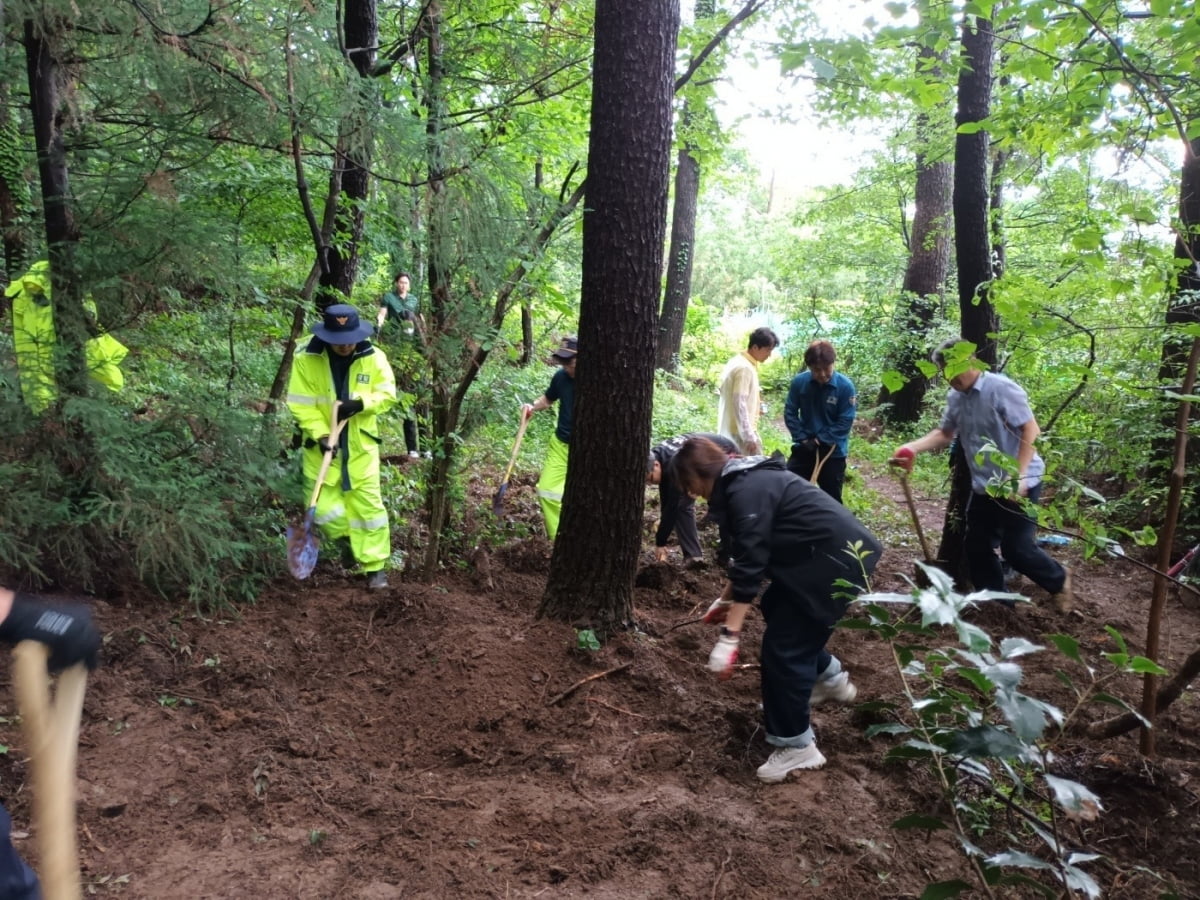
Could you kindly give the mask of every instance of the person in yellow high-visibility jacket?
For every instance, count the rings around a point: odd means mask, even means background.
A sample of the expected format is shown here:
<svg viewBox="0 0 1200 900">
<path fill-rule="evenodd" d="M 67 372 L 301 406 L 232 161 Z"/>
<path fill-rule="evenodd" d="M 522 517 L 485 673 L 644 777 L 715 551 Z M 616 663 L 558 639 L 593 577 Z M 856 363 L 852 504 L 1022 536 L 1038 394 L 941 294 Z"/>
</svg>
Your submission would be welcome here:
<svg viewBox="0 0 1200 900">
<path fill-rule="evenodd" d="M 367 575 L 369 589 L 387 588 L 386 567 L 391 555 L 390 525 L 380 486 L 380 441 L 377 416 L 391 409 L 397 401 L 394 374 L 385 354 L 369 340 L 373 327 L 362 322 L 354 306 L 338 304 L 326 308 L 321 321 L 312 328 L 314 339 L 294 358 L 286 400 L 304 436 L 303 469 L 310 492 L 329 443 L 332 408 L 339 400 L 338 421 L 346 421 L 336 444 L 334 461 L 325 478 L 316 504 L 315 521 L 325 539 L 347 537 L 356 562 Z"/>
<path fill-rule="evenodd" d="M 52 291 L 49 262 L 43 260 L 34 263 L 22 277 L 13 281 L 5 291 L 5 296 L 12 299 L 13 336 L 21 389 L 26 404 L 34 413 L 42 413 L 57 397 L 53 357 L 57 338 L 51 301 Z M 85 359 L 90 377 L 114 391 L 118 391 L 124 386 L 124 377 L 119 365 L 127 354 L 127 348 L 111 335 L 103 333 L 84 342 Z M 96 314 L 95 303 L 88 298 L 83 304 L 93 320 Z"/>
</svg>

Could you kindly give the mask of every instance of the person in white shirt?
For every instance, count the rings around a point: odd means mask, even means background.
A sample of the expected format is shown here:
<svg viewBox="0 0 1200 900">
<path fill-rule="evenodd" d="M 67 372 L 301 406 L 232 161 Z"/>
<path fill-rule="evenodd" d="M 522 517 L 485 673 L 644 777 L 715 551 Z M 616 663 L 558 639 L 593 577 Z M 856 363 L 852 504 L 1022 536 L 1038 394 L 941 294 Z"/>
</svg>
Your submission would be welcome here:
<svg viewBox="0 0 1200 900">
<path fill-rule="evenodd" d="M 761 327 L 751 332 L 747 349 L 734 356 L 724 367 L 719 380 L 719 392 L 717 432 L 735 443 L 742 456 L 760 455 L 763 451 L 763 444 L 756 428 L 761 411 L 761 401 L 758 366 L 767 360 L 779 343 L 777 335 L 770 328 Z"/>
</svg>

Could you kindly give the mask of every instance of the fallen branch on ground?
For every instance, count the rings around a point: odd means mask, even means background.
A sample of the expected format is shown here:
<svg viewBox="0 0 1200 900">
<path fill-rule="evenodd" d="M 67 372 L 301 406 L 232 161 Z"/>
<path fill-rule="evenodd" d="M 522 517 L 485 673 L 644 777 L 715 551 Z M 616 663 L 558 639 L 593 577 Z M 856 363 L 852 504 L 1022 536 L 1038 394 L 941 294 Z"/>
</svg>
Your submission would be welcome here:
<svg viewBox="0 0 1200 900">
<path fill-rule="evenodd" d="M 569 687 L 564 691 L 548 701 L 547 705 L 555 705 L 578 689 L 578 688 L 587 683 L 624 670 L 630 667 L 633 663 L 629 662 L 605 671 L 593 674 L 582 679 Z"/>
</svg>

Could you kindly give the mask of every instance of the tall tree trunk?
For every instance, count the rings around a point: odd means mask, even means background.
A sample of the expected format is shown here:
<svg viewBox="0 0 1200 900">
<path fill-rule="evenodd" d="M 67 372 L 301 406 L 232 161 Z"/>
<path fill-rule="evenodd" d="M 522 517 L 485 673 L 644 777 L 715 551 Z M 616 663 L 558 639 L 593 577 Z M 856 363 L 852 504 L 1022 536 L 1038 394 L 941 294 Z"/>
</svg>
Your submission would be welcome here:
<svg viewBox="0 0 1200 900">
<path fill-rule="evenodd" d="M 915 208 L 909 259 L 897 308 L 896 323 L 901 337 L 889 355 L 886 368 L 897 370 L 906 381 L 894 392 L 883 386 L 878 403 L 885 404 L 883 416 L 890 423 L 914 423 L 920 418 L 929 381 L 916 364 L 928 358 L 929 340 L 937 313 L 941 306 L 950 264 L 953 181 L 953 162 L 941 156 L 929 159 L 927 154 L 932 145 L 941 144 L 938 133 L 949 126 L 948 116 L 943 120 L 921 112 L 916 123 L 917 152 L 916 166 Z M 947 52 L 925 43 L 920 48 L 916 65 L 918 76 L 939 76 L 947 61 Z"/>
<path fill-rule="evenodd" d="M 994 273 L 990 239 L 991 231 L 989 208 L 991 193 L 989 178 L 990 138 L 986 130 L 981 129 L 956 135 L 953 207 L 955 220 L 955 239 L 962 338 L 977 345 L 976 357 L 992 366 L 997 358 L 994 334 L 999 325 L 988 296 L 988 289 Z M 984 122 L 990 114 L 993 74 L 994 34 L 990 20 L 967 15 L 962 30 L 963 65 L 959 78 L 956 123 L 959 128 Z"/>
<path fill-rule="evenodd" d="M 458 411 L 453 407 L 450 387 L 453 376 L 449 362 L 438 350 L 438 337 L 446 333 L 451 312 L 451 273 L 445 268 L 445 260 L 449 258 L 442 248 L 453 236 L 445 233 L 447 216 L 442 208 L 446 202 L 446 169 L 443 131 L 446 108 L 442 32 L 442 3 L 434 0 L 426 6 L 427 27 L 426 154 L 428 193 L 428 283 L 432 324 L 430 339 L 434 344 L 431 355 L 431 413 L 432 438 L 441 444 L 434 449 L 430 474 L 428 539 L 423 562 L 423 577 L 430 581 L 435 575 L 441 548 L 441 533 L 449 519 L 449 485 L 453 449 L 451 436 Z"/>
<path fill-rule="evenodd" d="M 994 333 L 998 326 L 987 288 L 993 277 L 990 237 L 989 134 L 984 130 L 956 134 L 953 206 L 962 338 L 976 344 L 978 358 L 994 366 L 996 359 Z M 990 20 L 966 15 L 962 30 L 963 65 L 958 78 L 957 127 L 984 122 L 990 113 L 993 73 L 994 36 Z M 938 557 L 958 580 L 963 581 L 966 569 L 964 556 L 965 510 L 970 494 L 970 475 L 960 447 L 952 458 L 952 484 Z"/>
<path fill-rule="evenodd" d="M 658 327 L 658 339 L 656 355 L 656 368 L 669 372 L 678 372 L 680 365 L 680 351 L 690 296 L 695 249 L 695 224 L 700 178 L 700 166 L 687 145 L 679 150 L 676 171 L 670 247 L 668 251 L 666 285 Z"/>
<path fill-rule="evenodd" d="M 370 190 L 369 170 L 373 138 L 371 118 L 374 89 L 371 79 L 379 40 L 376 0 L 346 0 L 343 18 L 343 32 L 348 60 L 359 76 L 356 86 L 357 96 L 341 122 L 331 177 L 330 196 L 335 204 L 331 233 L 327 233 L 328 242 L 326 264 L 322 268 L 317 296 L 318 307 L 322 308 L 350 297 L 357 278 L 359 255 L 364 225 L 364 205 Z"/>
<path fill-rule="evenodd" d="M 679 17 L 678 0 L 598 0 L 596 5 L 594 68 L 587 191 L 583 224 L 583 270 L 576 405 L 561 522 L 539 615 L 590 623 L 602 637 L 631 620 L 633 584 L 641 544 L 645 465 L 652 407 L 656 316 L 664 240 L 671 137 L 672 76 Z"/>
<path fill-rule="evenodd" d="M 60 392 L 77 396 L 86 393 L 87 371 L 83 348 L 88 336 L 82 305 L 82 293 L 76 258 L 79 234 L 72 206 L 63 132 L 66 104 L 62 88 L 65 75 L 53 43 L 67 26 L 65 21 L 35 21 L 27 19 L 24 24 L 24 38 L 32 115 L 47 242 L 53 282 L 52 298 L 58 353 L 55 360 L 56 378 Z"/>
</svg>

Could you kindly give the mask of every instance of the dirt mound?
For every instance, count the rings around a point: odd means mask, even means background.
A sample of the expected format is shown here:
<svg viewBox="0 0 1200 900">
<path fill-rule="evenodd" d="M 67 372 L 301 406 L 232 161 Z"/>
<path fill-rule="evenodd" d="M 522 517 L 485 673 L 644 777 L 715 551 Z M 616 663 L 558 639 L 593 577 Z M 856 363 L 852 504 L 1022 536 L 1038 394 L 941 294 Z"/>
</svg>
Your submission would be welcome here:
<svg viewBox="0 0 1200 900">
<path fill-rule="evenodd" d="M 97 606 L 106 637 L 105 666 L 96 673 L 86 701 L 80 750 L 80 846 L 87 887 L 93 896 L 168 898 L 717 897 L 918 897 L 928 883 L 962 876 L 962 858 L 943 835 L 894 831 L 891 822 L 912 812 L 937 808 L 938 791 L 920 768 L 882 763 L 886 739 L 866 740 L 863 729 L 881 715 L 875 707 L 821 708 L 814 721 L 828 767 L 773 787 L 757 783 L 753 770 L 768 755 L 758 717 L 757 617 L 749 623 L 740 672 L 718 683 L 702 668 L 714 634 L 693 620 L 721 589 L 717 568 L 645 563 L 637 578 L 634 629 L 595 652 L 581 649 L 571 626 L 534 619 L 549 566 L 549 543 L 532 538 L 513 542 L 432 586 L 393 578 L 393 588 L 375 595 L 325 561 L 305 584 L 285 583 L 234 618 L 170 617 L 149 605 Z M 1110 859 L 1092 871 L 1113 897 L 1153 897 L 1163 888 L 1140 866 L 1167 874 L 1196 895 L 1197 804 L 1189 783 L 1200 758 L 1195 701 L 1188 697 L 1163 718 L 1159 762 L 1143 766 L 1132 738 L 1067 749 L 1062 764 L 1101 795 L 1108 812 L 1078 834 L 1081 846 L 1097 846 Z M 1140 624 L 1144 577 L 1128 563 L 1075 563 L 1081 615 L 1066 624 L 1044 606 L 1017 609 L 1005 625 L 1031 639 L 1063 628 L 1100 647 L 1112 622 L 1132 641 Z M 900 685 L 887 645 L 865 632 L 842 630 L 831 645 L 852 673 L 862 700 L 900 701 Z M 0 757 L 0 785 L 18 826 L 28 823 L 27 766 L 19 748 Z M 1195 647 L 1200 615 L 1177 603 L 1170 610 L 1168 666 Z M 876 588 L 902 590 L 916 553 L 890 539 Z M 1037 688 L 1062 691 L 1050 662 L 1029 669 Z M 10 691 L 0 741 L 20 748 Z M 1136 682 L 1113 687 L 1134 698 Z"/>
</svg>

